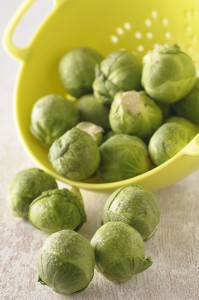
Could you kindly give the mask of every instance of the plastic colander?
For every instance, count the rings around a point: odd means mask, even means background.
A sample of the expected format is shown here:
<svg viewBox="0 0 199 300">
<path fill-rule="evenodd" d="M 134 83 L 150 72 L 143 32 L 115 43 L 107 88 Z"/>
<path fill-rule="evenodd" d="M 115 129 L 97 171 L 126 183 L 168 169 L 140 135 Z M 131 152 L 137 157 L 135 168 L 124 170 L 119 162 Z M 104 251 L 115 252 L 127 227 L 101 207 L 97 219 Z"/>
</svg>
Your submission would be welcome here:
<svg viewBox="0 0 199 300">
<path fill-rule="evenodd" d="M 28 45 L 23 48 L 17 47 L 13 42 L 13 34 L 19 22 L 30 6 L 37 1 L 27 0 L 18 10 L 9 25 L 4 36 L 4 44 L 8 51 L 21 62 L 15 93 L 15 115 L 17 130 L 24 147 L 38 165 L 57 179 L 70 185 L 75 185 L 83 189 L 101 191 L 111 191 L 124 185 L 133 183 L 140 184 L 151 190 L 163 188 L 176 182 L 196 170 L 199 166 L 199 134 L 191 142 L 172 158 L 163 164 L 143 174 L 130 179 L 112 183 L 97 183 L 97 179 L 93 177 L 87 182 L 75 182 L 62 177 L 56 173 L 48 160 L 48 149 L 43 148 L 40 144 L 30 133 L 30 118 L 33 105 L 40 97 L 46 94 L 53 93 L 64 95 L 64 91 L 60 83 L 57 70 L 57 66 L 61 57 L 67 50 L 77 47 L 89 47 L 94 48 L 105 55 L 113 51 L 123 48 L 137 52 L 141 57 L 148 50 L 153 48 L 155 44 L 167 44 L 176 43 L 192 57 L 197 67 L 199 67 L 199 0 L 176 0 L 169 1 L 153 0 L 147 1 L 141 0 L 137 1 L 129 0 L 58 0 L 54 2 L 54 8 L 42 24 Z"/>
</svg>

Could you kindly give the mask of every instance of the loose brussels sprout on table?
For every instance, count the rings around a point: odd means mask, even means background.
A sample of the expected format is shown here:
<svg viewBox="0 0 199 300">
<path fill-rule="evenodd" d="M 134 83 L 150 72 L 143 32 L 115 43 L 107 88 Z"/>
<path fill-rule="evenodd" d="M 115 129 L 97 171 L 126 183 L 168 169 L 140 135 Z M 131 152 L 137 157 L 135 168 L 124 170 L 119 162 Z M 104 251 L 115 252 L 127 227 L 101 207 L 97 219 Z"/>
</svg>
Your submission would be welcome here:
<svg viewBox="0 0 199 300">
<path fill-rule="evenodd" d="M 93 123 L 89 122 L 81 122 L 76 125 L 76 128 L 78 128 L 83 131 L 89 134 L 94 140 L 97 144 L 98 145 L 100 145 L 102 143 L 103 139 L 103 134 L 104 132 L 103 128 Z"/>
<path fill-rule="evenodd" d="M 59 74 L 61 82 L 66 92 L 73 96 L 78 98 L 88 93 L 92 92 L 92 84 L 95 76 L 95 72 L 94 70 L 97 63 L 101 62 L 103 58 L 102 55 L 95 50 L 90 48 L 77 48 L 70 50 L 64 54 L 60 61 L 59 66 Z"/>
<path fill-rule="evenodd" d="M 139 138 L 135 136 L 131 136 L 126 134 L 115 134 L 104 142 L 100 147 L 101 160 L 98 168 L 97 173 L 100 179 L 104 182 L 113 182 L 122 180 L 133 177 L 142 173 L 146 172 L 151 169 L 151 163 L 148 152 L 146 144 Z"/>
<path fill-rule="evenodd" d="M 118 189 L 113 192 L 107 200 L 104 207 L 103 212 L 103 223 L 114 221 L 120 221 L 128 224 L 138 231 L 144 240 L 148 240 L 152 236 L 156 229 L 160 219 L 160 209 L 157 201 L 155 195 L 151 192 L 138 185 L 129 185 Z"/>
<path fill-rule="evenodd" d="M 34 105 L 32 110 L 31 119 L 31 132 L 42 144 L 46 145 L 50 145 L 58 138 L 78 123 L 78 112 L 74 105 L 63 97 L 58 95 L 50 94 L 52 95 L 47 95 L 39 99 Z"/>
<path fill-rule="evenodd" d="M 17 173 L 12 180 L 10 184 L 9 191 L 9 202 L 12 213 L 17 217 L 26 218 L 28 217 L 29 206 L 33 200 L 41 194 L 41 193 L 50 189 L 57 189 L 57 184 L 54 178 L 49 175 L 43 171 L 37 168 L 31 168 L 29 169 L 23 170 Z"/>
<path fill-rule="evenodd" d="M 185 118 L 195 123 L 199 123 L 199 77 L 194 87 L 191 91 L 186 97 L 175 103 L 174 102 L 173 108 L 176 114 Z"/>
<path fill-rule="evenodd" d="M 141 89 L 141 80 L 142 64 L 136 55 L 131 52 L 124 50 L 119 50 L 121 51 L 116 51 L 109 54 L 101 63 L 96 66 L 96 75 L 93 84 L 94 95 L 104 104 L 111 104 L 112 100 L 116 93 L 120 91 L 139 90 Z"/>
<path fill-rule="evenodd" d="M 175 122 L 169 122 L 164 124 L 154 133 L 149 142 L 149 150 L 150 156 L 154 164 L 157 166 L 165 162 L 179 152 L 183 147 L 187 145 L 196 134 L 195 128 L 189 128 L 179 123 Z"/>
<path fill-rule="evenodd" d="M 38 260 L 38 268 L 39 282 L 46 285 L 50 286 L 53 290 L 59 293 L 67 295 L 80 292 L 86 288 L 92 279 L 94 274 L 95 258 L 93 249 L 88 240 L 84 237 L 78 233 L 71 230 L 63 230 L 50 235 L 45 242 L 41 250 Z"/>
<path fill-rule="evenodd" d="M 69 191 L 69 190 L 65 188 L 61 190 L 57 189 L 51 190 L 44 192 L 31 203 L 29 210 L 28 217 L 30 221 L 34 226 L 43 231 L 49 234 L 65 229 L 78 230 L 86 220 L 86 216 L 84 208 L 84 204 L 80 193 L 77 189 L 73 188 Z"/>
<path fill-rule="evenodd" d="M 112 103 L 109 117 L 110 123 L 112 130 L 116 133 L 122 133 L 134 135 L 144 139 L 149 138 L 161 124 L 163 119 L 161 110 L 151 98 L 143 91 L 139 92 L 133 91 L 126 92 L 121 92 L 115 95 L 114 99 Z"/>
<path fill-rule="evenodd" d="M 75 180 L 83 180 L 87 178 L 93 174 L 96 170 L 99 164 L 100 160 L 100 155 L 98 147 L 96 143 L 92 137 L 87 133 L 77 128 L 73 128 L 67 132 L 53 143 L 50 149 L 49 154 L 49 159 L 56 171 L 63 176 L 70 179 Z"/>
<path fill-rule="evenodd" d="M 108 279 L 112 281 L 124 282 L 131 279 L 135 275 L 145 270 L 150 267 L 152 263 L 151 258 L 145 258 L 144 243 L 139 233 L 133 228 L 127 224 L 122 222 L 108 222 L 98 229 L 91 241 L 91 244 L 95 252 L 96 268 L 100 273 Z"/>
<path fill-rule="evenodd" d="M 144 58 L 143 61 L 142 84 L 147 94 L 157 101 L 165 103 L 173 103 L 181 99 L 187 95 L 192 89 L 195 84 L 196 80 L 196 69 L 192 60 L 186 53 L 181 50 L 179 46 L 174 44 L 169 46 L 160 46 L 147 54 Z"/>
<path fill-rule="evenodd" d="M 77 104 L 77 108 L 79 113 L 79 117 L 80 121 L 86 121 L 94 123 L 99 126 L 103 127 L 105 130 L 110 129 L 109 118 L 109 111 L 108 107 L 105 106 L 92 94 L 88 95 L 85 95 L 78 99 Z"/>
</svg>

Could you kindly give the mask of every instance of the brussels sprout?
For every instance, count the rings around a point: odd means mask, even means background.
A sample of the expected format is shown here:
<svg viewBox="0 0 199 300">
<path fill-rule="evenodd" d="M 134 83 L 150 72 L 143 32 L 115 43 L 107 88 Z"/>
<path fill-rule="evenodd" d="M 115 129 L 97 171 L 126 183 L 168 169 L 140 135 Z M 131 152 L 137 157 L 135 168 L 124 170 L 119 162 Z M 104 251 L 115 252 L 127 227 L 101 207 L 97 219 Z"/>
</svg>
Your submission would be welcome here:
<svg viewBox="0 0 199 300">
<path fill-rule="evenodd" d="M 102 143 L 104 130 L 103 129 L 102 127 L 96 125 L 96 124 L 89 122 L 81 122 L 76 125 L 76 128 L 78 128 L 83 131 L 88 133 L 94 140 L 97 144 L 98 145 L 100 145 Z"/>
<path fill-rule="evenodd" d="M 182 117 L 174 116 L 169 118 L 164 122 L 170 122 L 179 124 L 185 127 L 185 129 L 189 129 L 190 130 L 196 135 L 199 131 L 199 125 L 197 124 L 195 124 L 184 118 Z"/>
<path fill-rule="evenodd" d="M 67 190 L 66 188 L 61 190 L 57 189 L 51 190 L 44 192 L 31 203 L 29 210 L 28 218 L 32 224 L 39 229 L 49 234 L 65 229 L 78 230 L 86 220 L 86 214 L 85 214 L 83 201 L 80 193 L 77 193 L 76 189 Z"/>
<path fill-rule="evenodd" d="M 78 112 L 74 105 L 70 102 L 65 99 L 64 97 L 52 94 L 53 95 L 47 95 L 39 99 L 34 105 L 32 110 L 31 119 L 31 131 L 34 136 L 41 142 L 45 145 L 50 145 L 58 138 L 78 123 Z"/>
<path fill-rule="evenodd" d="M 175 103 L 174 102 L 173 108 L 176 114 L 180 116 L 184 117 L 195 123 L 199 123 L 199 79 L 198 77 L 196 84 L 189 94 L 186 97 Z"/>
<path fill-rule="evenodd" d="M 87 178 L 93 174 L 96 170 L 99 164 L 100 158 L 99 150 L 97 144 L 89 134 L 77 128 L 73 128 L 67 132 L 53 143 L 49 151 L 49 159 L 56 171 L 63 176 L 70 179 L 75 180 L 82 180 Z"/>
<path fill-rule="evenodd" d="M 17 173 L 12 180 L 10 184 L 9 191 L 9 202 L 12 213 L 17 217 L 25 218 L 29 216 L 28 215 L 29 206 L 33 200 L 37 197 L 43 192 L 50 189 L 56 189 L 57 185 L 56 181 L 49 175 L 43 171 L 37 168 L 31 168 L 29 169 L 23 170 Z"/>
<path fill-rule="evenodd" d="M 145 258 L 144 243 L 139 233 L 132 227 L 125 223 L 121 222 L 109 222 L 100 227 L 91 240 L 91 244 L 94 248 L 96 263 L 96 269 L 104 276 L 108 279 L 112 281 L 116 281 L 123 282 L 131 279 L 135 275 L 145 270 L 151 266 L 152 262 L 151 258 Z"/>
<path fill-rule="evenodd" d="M 65 53 L 63 57 L 61 58 L 58 69 L 61 82 L 65 90 L 71 95 L 77 98 L 89 93 L 92 92 L 92 85 L 95 75 L 95 65 L 100 62 L 101 62 L 103 58 L 101 54 L 96 51 L 96 50 L 88 48 L 75 48 Z"/>
<path fill-rule="evenodd" d="M 161 110 L 152 99 L 148 97 L 144 91 L 139 92 L 133 91 L 126 92 L 117 93 L 112 103 L 109 117 L 110 123 L 112 130 L 116 133 L 122 133 L 134 135 L 144 139 L 150 137 L 161 124 L 163 119 Z"/>
<path fill-rule="evenodd" d="M 80 292 L 86 288 L 92 279 L 94 274 L 95 259 L 94 254 L 92 247 L 87 239 L 78 233 L 71 230 L 66 229 L 55 233 L 49 236 L 45 242 L 41 250 L 38 260 L 38 281 L 42 284 L 49 285 L 55 292 L 67 295 Z"/>
<path fill-rule="evenodd" d="M 149 142 L 149 153 L 154 164 L 157 166 L 163 163 L 172 157 L 180 151 L 184 146 L 191 141 L 191 140 L 195 135 L 195 130 L 191 130 L 190 128 L 187 128 L 179 123 L 173 122 L 169 122 L 164 124 L 154 133 Z"/>
<path fill-rule="evenodd" d="M 135 136 L 131 136 L 126 134 L 116 134 L 104 142 L 100 147 L 101 161 L 97 173 L 100 179 L 104 182 L 113 182 L 122 180 L 133 177 L 148 171 L 151 167 L 151 162 L 148 153 L 146 144 L 139 138 Z"/>
<path fill-rule="evenodd" d="M 138 231 L 144 240 L 148 240 L 152 236 L 156 229 L 160 219 L 160 210 L 159 205 L 154 194 L 151 192 L 138 185 L 129 185 L 118 189 L 110 195 L 105 204 L 103 212 L 103 223 L 114 221 L 120 221 L 128 224 Z"/>
<path fill-rule="evenodd" d="M 190 57 L 179 48 L 179 46 L 174 44 L 169 46 L 161 46 L 148 53 L 144 58 L 143 61 L 142 84 L 147 94 L 157 101 L 167 103 L 172 103 L 177 101 L 184 97 L 190 92 L 194 85 L 196 81 L 196 69 Z"/>
<path fill-rule="evenodd" d="M 78 99 L 77 103 L 77 107 L 79 114 L 79 119 L 82 121 L 86 121 L 94 123 L 99 126 L 103 127 L 105 129 L 110 129 L 109 118 L 109 109 L 100 102 L 95 96 L 91 94 L 89 95 L 85 95 Z"/>
<path fill-rule="evenodd" d="M 130 52 L 124 50 L 120 50 L 112 53 L 107 56 L 101 63 L 96 66 L 96 72 L 95 79 L 93 83 L 94 95 L 103 103 L 107 104 L 111 104 L 112 100 L 116 93 L 120 91 L 137 90 L 141 90 L 141 82 L 142 64 L 136 55 Z"/>
</svg>

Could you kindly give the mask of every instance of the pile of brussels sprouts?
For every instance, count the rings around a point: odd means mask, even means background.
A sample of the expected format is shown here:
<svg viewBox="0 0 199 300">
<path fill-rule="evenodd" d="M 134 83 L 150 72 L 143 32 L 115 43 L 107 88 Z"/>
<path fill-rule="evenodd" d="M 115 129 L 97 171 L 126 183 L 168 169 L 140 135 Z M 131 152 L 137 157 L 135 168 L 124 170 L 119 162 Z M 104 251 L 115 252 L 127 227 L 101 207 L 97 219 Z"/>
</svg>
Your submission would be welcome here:
<svg viewBox="0 0 199 300">
<path fill-rule="evenodd" d="M 100 182 L 114 182 L 130 178 L 146 172 L 170 159 L 186 145 L 199 132 L 199 81 L 193 61 L 177 44 L 166 46 L 158 46 L 144 56 L 142 62 L 134 53 L 124 50 L 115 51 L 104 57 L 95 50 L 88 48 L 76 48 L 69 51 L 61 57 L 58 68 L 60 81 L 66 91 L 66 98 L 62 96 L 53 94 L 44 96 L 36 102 L 32 109 L 31 122 L 31 132 L 43 145 L 49 147 L 49 160 L 56 171 L 64 177 L 76 181 L 81 181 L 96 175 Z"/>
<path fill-rule="evenodd" d="M 63 294 L 67 295 L 80 292 L 86 288 L 93 278 L 95 269 L 109 280 L 117 282 L 124 282 L 133 278 L 133 276 L 147 269 L 152 265 L 151 257 L 145 258 L 145 242 L 152 237 L 156 230 L 160 219 L 160 210 L 158 202 L 154 194 L 141 186 L 137 185 L 129 185 L 118 189 L 108 196 L 103 209 L 102 218 L 102 225 L 96 232 L 90 241 L 77 231 L 85 223 L 87 218 L 81 193 L 77 188 L 73 187 L 70 190 L 65 188 L 59 189 L 55 180 L 49 175 L 40 169 L 34 168 L 19 171 L 10 182 L 9 197 L 10 208 L 15 217 L 28 218 L 32 225 L 50 235 L 46 240 L 40 251 L 38 259 L 38 281 L 42 284 L 47 285 L 57 292 Z"/>
<path fill-rule="evenodd" d="M 172 157 L 190 141 L 199 132 L 199 82 L 194 64 L 189 56 L 180 49 L 178 45 L 157 47 L 145 55 L 142 62 L 135 54 L 125 50 L 121 50 L 111 53 L 105 58 L 95 50 L 88 48 L 79 48 L 73 49 L 64 54 L 59 63 L 60 80 L 66 92 L 66 97 L 53 94 L 44 96 L 36 101 L 31 113 L 31 132 L 44 146 L 49 147 L 49 160 L 60 175 L 75 181 L 82 181 L 96 174 L 101 182 L 112 182 L 130 178 L 143 173 L 163 163 Z M 160 210 L 155 194 L 138 185 L 129 185 L 118 189 L 109 196 L 104 206 L 102 216 L 102 224 L 90 241 L 77 232 L 85 222 L 87 218 L 81 193 L 76 187 L 59 189 L 54 178 L 38 168 L 31 168 L 17 173 L 11 182 L 9 192 L 9 202 L 12 213 L 17 217 L 28 218 L 32 225 L 50 235 L 45 242 L 38 257 L 38 282 L 49 286 L 56 292 L 67 295 L 80 292 L 86 288 L 92 280 L 95 269 L 110 281 L 124 282 L 151 266 L 152 262 L 150 257 L 145 258 L 145 242 L 152 237 L 156 230 L 160 219 Z"/>
</svg>

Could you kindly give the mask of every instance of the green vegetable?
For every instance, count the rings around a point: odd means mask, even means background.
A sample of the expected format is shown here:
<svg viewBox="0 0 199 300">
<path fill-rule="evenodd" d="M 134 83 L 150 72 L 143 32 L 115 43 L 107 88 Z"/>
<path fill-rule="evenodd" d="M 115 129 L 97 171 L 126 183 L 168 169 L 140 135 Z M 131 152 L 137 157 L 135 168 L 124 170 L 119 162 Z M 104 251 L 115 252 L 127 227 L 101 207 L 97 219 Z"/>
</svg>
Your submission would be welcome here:
<svg viewBox="0 0 199 300">
<path fill-rule="evenodd" d="M 181 99 L 187 95 L 192 89 L 195 84 L 196 80 L 196 69 L 193 62 L 189 56 L 180 49 L 178 45 L 171 45 L 169 46 L 161 46 L 148 53 L 144 58 L 143 61 L 142 84 L 147 94 L 154 99 L 159 102 L 168 103 L 173 103 Z"/>
<path fill-rule="evenodd" d="M 76 125 L 76 128 L 78 128 L 83 131 L 89 134 L 94 140 L 96 142 L 98 146 L 102 143 L 104 130 L 103 129 L 103 128 L 93 123 L 89 122 L 81 122 Z"/>
<path fill-rule="evenodd" d="M 138 185 L 129 185 L 118 189 L 110 195 L 105 204 L 103 212 L 103 223 L 114 221 L 120 221 L 128 224 L 138 231 L 144 240 L 148 240 L 152 236 L 156 229 L 160 219 L 160 210 L 159 205 L 154 194 L 151 192 Z"/>
<path fill-rule="evenodd" d="M 17 217 L 25 218 L 29 216 L 28 215 L 29 206 L 33 200 L 37 197 L 43 192 L 50 189 L 56 189 L 57 185 L 56 181 L 49 175 L 43 171 L 37 168 L 31 168 L 29 169 L 23 170 L 17 173 L 13 178 L 10 184 L 9 191 L 9 202 L 12 213 Z"/>
<path fill-rule="evenodd" d="M 197 124 L 195 124 L 188 120 L 182 117 L 174 116 L 172 117 L 171 117 L 165 120 L 166 123 L 170 122 L 179 124 L 185 127 L 185 130 L 189 129 L 190 130 L 196 135 L 199 131 L 199 125 Z"/>
<path fill-rule="evenodd" d="M 96 66 L 96 72 L 95 79 L 93 83 L 94 94 L 102 103 L 107 104 L 111 104 L 112 101 L 116 93 L 122 91 L 137 90 L 141 90 L 141 78 L 142 66 L 141 62 L 136 55 L 131 52 L 124 50 L 118 50 L 120 51 L 113 52 L 106 57 L 101 63 Z"/>
<path fill-rule="evenodd" d="M 188 95 L 184 98 L 177 102 L 173 105 L 173 108 L 176 114 L 185 118 L 195 123 L 199 123 L 199 77 L 194 87 Z"/>
<path fill-rule="evenodd" d="M 135 136 L 131 136 L 126 134 L 115 134 L 104 142 L 100 147 L 101 160 L 97 173 L 100 179 L 104 182 L 113 182 L 122 180 L 133 177 L 148 171 L 151 167 L 151 161 L 150 161 L 146 144 L 139 138 Z"/>
<path fill-rule="evenodd" d="M 121 133 L 135 135 L 141 138 L 145 139 L 150 137 L 161 124 L 163 119 L 161 110 L 151 98 L 143 91 L 139 92 L 133 91 L 126 92 L 117 93 L 112 103 L 109 117 L 110 123 L 112 130 L 116 133 Z"/>
<path fill-rule="evenodd" d="M 49 234 L 65 229 L 78 230 L 86 220 L 86 214 L 85 214 L 83 201 L 81 195 L 78 190 L 74 188 L 69 191 L 67 188 L 61 190 L 57 189 L 51 190 L 44 192 L 31 203 L 28 216 L 30 221 L 34 226 L 43 231 Z"/>
<path fill-rule="evenodd" d="M 64 98 L 64 97 L 52 94 L 53 95 L 47 95 L 39 99 L 34 105 L 32 110 L 31 119 L 31 131 L 34 136 L 42 143 L 47 146 L 50 145 L 58 138 L 78 123 L 78 112 L 74 105 L 69 101 Z"/>
<path fill-rule="evenodd" d="M 42 284 L 48 285 L 55 291 L 62 294 L 67 295 L 80 292 L 86 288 L 92 279 L 94 274 L 94 269 L 95 261 L 94 252 L 88 240 L 84 237 L 78 233 L 71 230 L 63 230 L 53 234 L 48 237 L 43 246 L 40 253 L 38 260 L 38 271 L 39 277 L 38 281 Z"/>
<path fill-rule="evenodd" d="M 186 127 L 179 123 L 173 122 L 169 122 L 164 124 L 154 133 L 149 142 L 149 152 L 152 160 L 155 165 L 157 166 L 165 162 L 179 152 L 182 148 L 188 144 L 195 135 L 195 129 L 191 130 L 190 128 L 186 128 Z"/>
<path fill-rule="evenodd" d="M 63 176 L 70 179 L 75 180 L 82 180 L 87 178 L 93 174 L 96 170 L 99 164 L 100 158 L 99 150 L 97 144 L 89 134 L 77 128 L 73 128 L 65 133 L 65 134 L 54 142 L 51 147 L 49 153 L 49 159 L 56 171 Z"/>
<path fill-rule="evenodd" d="M 77 108 L 79 113 L 79 117 L 80 121 L 87 121 L 95 124 L 104 128 L 105 130 L 110 129 L 109 118 L 109 109 L 100 102 L 94 95 L 90 94 L 91 95 L 85 95 L 78 99 L 77 104 Z"/>
<path fill-rule="evenodd" d="M 110 222 L 105 224 L 97 230 L 91 241 L 95 254 L 96 264 L 96 269 L 104 276 L 108 279 L 112 281 L 116 281 L 123 282 L 131 279 L 135 275 L 145 270 L 151 266 L 152 262 L 150 258 L 145 258 L 144 243 L 139 233 L 133 228 L 127 224 L 120 222 Z"/>
<path fill-rule="evenodd" d="M 95 65 L 103 59 L 102 55 L 95 50 L 90 48 L 76 48 L 66 52 L 63 56 L 60 61 L 58 70 L 61 82 L 66 92 L 73 96 L 78 98 L 84 95 L 92 92 L 92 85 L 95 75 Z"/>
</svg>

